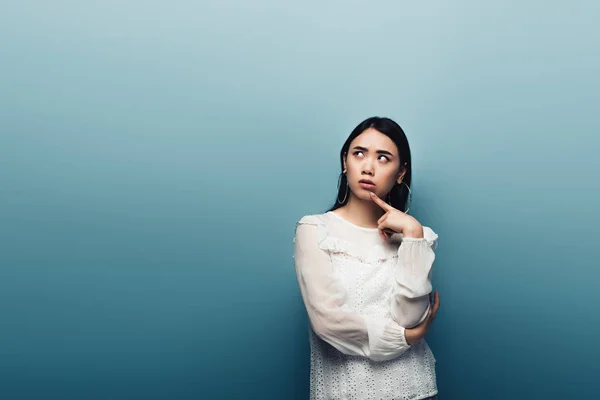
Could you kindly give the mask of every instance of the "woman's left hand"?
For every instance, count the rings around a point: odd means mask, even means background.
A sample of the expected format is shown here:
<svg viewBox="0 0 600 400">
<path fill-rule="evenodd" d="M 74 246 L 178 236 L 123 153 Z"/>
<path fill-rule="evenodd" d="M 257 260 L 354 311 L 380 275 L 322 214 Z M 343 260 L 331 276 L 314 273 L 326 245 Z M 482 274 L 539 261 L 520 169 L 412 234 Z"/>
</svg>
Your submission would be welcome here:
<svg viewBox="0 0 600 400">
<path fill-rule="evenodd" d="M 421 224 L 413 217 L 393 207 L 378 197 L 375 193 L 371 192 L 371 197 L 375 203 L 381 207 L 386 212 L 378 221 L 378 227 L 380 236 L 386 241 L 395 233 L 402 233 L 404 237 L 410 237 L 423 238 L 423 229 Z"/>
</svg>

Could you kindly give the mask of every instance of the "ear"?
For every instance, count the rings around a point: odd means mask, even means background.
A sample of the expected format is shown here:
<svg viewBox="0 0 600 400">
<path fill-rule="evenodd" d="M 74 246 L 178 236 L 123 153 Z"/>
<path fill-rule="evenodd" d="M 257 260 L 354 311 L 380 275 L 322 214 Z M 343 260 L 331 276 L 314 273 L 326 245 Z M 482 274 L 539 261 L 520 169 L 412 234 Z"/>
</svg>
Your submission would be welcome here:
<svg viewBox="0 0 600 400">
<path fill-rule="evenodd" d="M 346 153 L 344 153 L 343 162 L 343 171 L 346 171 L 347 170 L 346 161 L 346 157 L 347 157 Z"/>
<path fill-rule="evenodd" d="M 402 166 L 400 169 L 399 176 L 398 174 L 397 180 L 397 184 L 401 184 L 406 173 L 406 167 Z"/>
</svg>

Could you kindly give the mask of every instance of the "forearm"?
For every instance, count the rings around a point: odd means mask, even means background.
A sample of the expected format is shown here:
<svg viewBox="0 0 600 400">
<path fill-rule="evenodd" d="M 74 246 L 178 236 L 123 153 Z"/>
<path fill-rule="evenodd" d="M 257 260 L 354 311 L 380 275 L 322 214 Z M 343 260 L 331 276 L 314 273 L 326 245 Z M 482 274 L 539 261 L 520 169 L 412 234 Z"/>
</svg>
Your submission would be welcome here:
<svg viewBox="0 0 600 400">
<path fill-rule="evenodd" d="M 391 300 L 391 313 L 395 321 L 407 328 L 411 328 L 419 324 L 424 319 L 429 307 L 429 295 L 432 289 L 431 280 L 431 270 L 435 257 L 434 247 L 437 236 L 430 228 L 419 225 L 413 225 L 411 229 L 406 231 L 408 236 L 404 236 L 398 251 L 397 264 L 394 268 L 394 279 Z"/>
</svg>

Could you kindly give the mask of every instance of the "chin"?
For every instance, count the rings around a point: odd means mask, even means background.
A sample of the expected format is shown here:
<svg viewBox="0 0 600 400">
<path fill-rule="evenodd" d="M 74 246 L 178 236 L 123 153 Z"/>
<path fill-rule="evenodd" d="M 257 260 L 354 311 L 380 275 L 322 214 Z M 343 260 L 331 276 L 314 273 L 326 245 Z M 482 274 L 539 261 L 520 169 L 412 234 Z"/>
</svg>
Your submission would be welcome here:
<svg viewBox="0 0 600 400">
<path fill-rule="evenodd" d="M 359 187 L 357 191 L 354 192 L 354 195 L 359 198 L 363 200 L 371 200 L 370 191 L 371 190 L 364 189 L 360 187 Z M 379 194 L 375 191 L 373 191 L 375 194 L 379 196 Z"/>
</svg>

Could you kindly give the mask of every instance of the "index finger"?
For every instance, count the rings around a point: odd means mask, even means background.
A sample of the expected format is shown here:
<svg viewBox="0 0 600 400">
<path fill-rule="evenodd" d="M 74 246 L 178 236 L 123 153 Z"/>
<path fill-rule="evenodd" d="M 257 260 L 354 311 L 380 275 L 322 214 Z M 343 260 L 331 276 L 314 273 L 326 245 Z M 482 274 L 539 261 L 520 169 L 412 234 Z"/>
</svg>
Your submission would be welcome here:
<svg viewBox="0 0 600 400">
<path fill-rule="evenodd" d="M 378 197 L 374 192 L 370 192 L 372 200 L 382 208 L 386 211 L 388 211 L 393 208 L 393 207 Z"/>
</svg>

